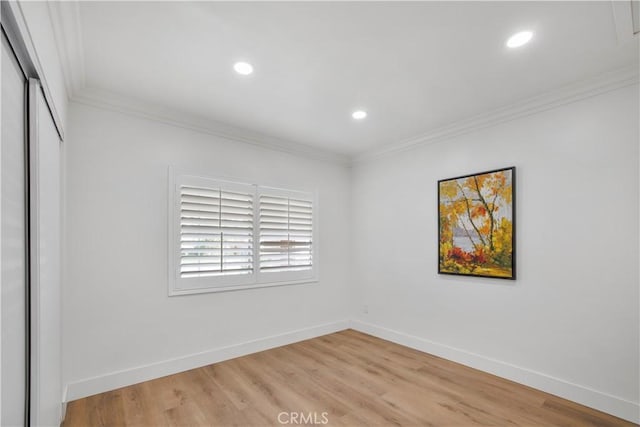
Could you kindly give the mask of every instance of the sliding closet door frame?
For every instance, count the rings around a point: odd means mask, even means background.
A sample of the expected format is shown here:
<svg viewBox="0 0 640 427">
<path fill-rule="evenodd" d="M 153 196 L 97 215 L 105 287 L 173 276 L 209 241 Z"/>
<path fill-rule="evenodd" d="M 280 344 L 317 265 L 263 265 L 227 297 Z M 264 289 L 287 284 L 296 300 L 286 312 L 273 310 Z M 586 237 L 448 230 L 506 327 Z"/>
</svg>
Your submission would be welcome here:
<svg viewBox="0 0 640 427">
<path fill-rule="evenodd" d="M 15 57 L 18 66 L 24 77 L 25 83 L 23 91 L 25 104 L 24 113 L 24 133 L 25 139 L 23 143 L 24 153 L 24 207 L 25 249 L 24 259 L 25 263 L 25 293 L 24 297 L 25 309 L 25 356 L 24 411 L 24 422 L 27 427 L 31 424 L 31 319 L 31 273 L 32 269 L 31 258 L 31 234 L 30 227 L 32 219 L 30 208 L 31 207 L 30 194 L 30 154 L 29 143 L 31 128 L 29 120 L 29 110 L 28 77 L 23 64 L 20 60 L 20 56 L 11 42 L 5 29 L 4 25 L 2 25 L 2 43 L 7 45 L 11 55 Z M 0 379 L 2 374 L 0 371 Z"/>
<path fill-rule="evenodd" d="M 40 306 L 39 293 L 39 228 L 38 165 L 38 140 L 39 120 L 49 120 L 38 116 L 38 95 L 42 96 L 61 142 L 64 141 L 64 132 L 61 119 L 54 102 L 20 5 L 16 0 L 1 0 L 0 21 L 3 35 L 14 53 L 28 82 L 25 89 L 27 105 L 25 129 L 26 138 L 25 145 L 25 182 L 26 200 L 25 225 L 27 237 L 26 264 L 26 339 L 25 420 L 25 426 L 38 425 L 38 398 L 40 390 L 40 379 L 37 370 L 40 359 L 38 344 L 40 342 L 38 318 Z"/>
</svg>

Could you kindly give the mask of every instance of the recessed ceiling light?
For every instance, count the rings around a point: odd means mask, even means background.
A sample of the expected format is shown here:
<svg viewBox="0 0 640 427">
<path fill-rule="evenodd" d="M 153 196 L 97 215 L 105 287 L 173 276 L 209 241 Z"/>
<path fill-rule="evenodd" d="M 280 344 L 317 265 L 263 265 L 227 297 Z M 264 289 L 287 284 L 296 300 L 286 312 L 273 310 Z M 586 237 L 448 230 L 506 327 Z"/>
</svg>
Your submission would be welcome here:
<svg viewBox="0 0 640 427">
<path fill-rule="evenodd" d="M 357 120 L 361 120 L 367 117 L 367 112 L 362 110 L 357 110 L 352 113 L 352 117 Z"/>
<path fill-rule="evenodd" d="M 512 48 L 516 48 L 524 45 L 532 39 L 533 35 L 532 31 L 523 31 L 517 33 L 513 35 L 508 39 L 506 43 L 507 47 Z"/>
<path fill-rule="evenodd" d="M 246 62 L 238 62 L 234 64 L 234 70 L 239 74 L 244 75 L 248 75 L 252 73 L 253 71 L 253 66 L 250 64 Z"/>
</svg>

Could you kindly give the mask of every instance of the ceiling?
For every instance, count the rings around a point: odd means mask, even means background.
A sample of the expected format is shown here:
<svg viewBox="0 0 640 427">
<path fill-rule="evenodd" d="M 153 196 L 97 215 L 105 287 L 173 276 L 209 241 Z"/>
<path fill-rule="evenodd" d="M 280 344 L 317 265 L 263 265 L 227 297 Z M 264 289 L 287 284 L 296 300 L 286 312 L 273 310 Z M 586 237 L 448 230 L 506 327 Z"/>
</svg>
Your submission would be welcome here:
<svg viewBox="0 0 640 427">
<path fill-rule="evenodd" d="M 279 2 L 80 2 L 79 10 L 85 85 L 237 127 L 347 155 L 354 155 L 402 141 L 459 121 L 611 70 L 638 66 L 638 37 L 619 43 L 610 1 L 598 2 Z M 533 41 L 519 49 L 508 49 L 504 43 L 509 36 L 520 30 L 534 31 Z M 233 64 L 241 59 L 252 63 L 256 71 L 250 76 L 238 76 L 233 70 Z M 369 116 L 360 122 L 351 118 L 352 110 L 365 109 Z"/>
</svg>

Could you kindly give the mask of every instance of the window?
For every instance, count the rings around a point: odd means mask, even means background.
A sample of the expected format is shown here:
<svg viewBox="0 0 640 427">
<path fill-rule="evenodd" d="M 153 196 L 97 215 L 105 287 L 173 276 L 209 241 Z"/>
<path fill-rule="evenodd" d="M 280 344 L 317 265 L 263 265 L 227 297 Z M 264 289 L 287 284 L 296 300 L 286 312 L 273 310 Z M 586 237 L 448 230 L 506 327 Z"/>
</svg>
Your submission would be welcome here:
<svg viewBox="0 0 640 427">
<path fill-rule="evenodd" d="M 313 201 L 311 197 L 305 198 L 303 194 L 291 192 L 265 189 L 259 188 L 259 238 L 260 242 L 259 267 L 261 276 L 274 279 L 282 277 L 296 278 L 301 279 L 311 277 L 313 266 Z"/>
<path fill-rule="evenodd" d="M 190 185 L 180 185 L 180 278 L 211 277 L 253 274 L 253 196 L 250 188 L 229 190 L 227 186 L 216 184 L 209 187 Z"/>
<path fill-rule="evenodd" d="M 170 172 L 170 203 L 169 294 L 174 295 L 306 282 L 315 280 L 317 265 L 314 219 L 314 197 L 312 193 L 280 189 L 187 175 L 178 175 Z"/>
</svg>

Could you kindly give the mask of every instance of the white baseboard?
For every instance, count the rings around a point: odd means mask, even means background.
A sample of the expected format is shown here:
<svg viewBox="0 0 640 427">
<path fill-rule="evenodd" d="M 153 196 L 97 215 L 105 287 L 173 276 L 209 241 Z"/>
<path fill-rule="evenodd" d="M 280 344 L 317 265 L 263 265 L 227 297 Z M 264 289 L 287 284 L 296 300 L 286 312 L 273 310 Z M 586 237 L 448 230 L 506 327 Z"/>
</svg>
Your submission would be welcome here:
<svg viewBox="0 0 640 427">
<path fill-rule="evenodd" d="M 351 323 L 347 320 L 340 321 L 292 331 L 255 340 L 210 350 L 177 358 L 124 370 L 113 372 L 67 384 L 65 401 L 70 401 L 123 387 L 177 373 L 219 362 L 316 337 L 347 329 Z"/>
<path fill-rule="evenodd" d="M 352 320 L 351 327 L 355 330 L 405 346 L 437 356 L 526 385 L 604 412 L 635 423 L 640 423 L 640 405 L 636 403 L 583 386 L 571 383 L 551 376 L 463 350 L 358 320 Z"/>
</svg>

